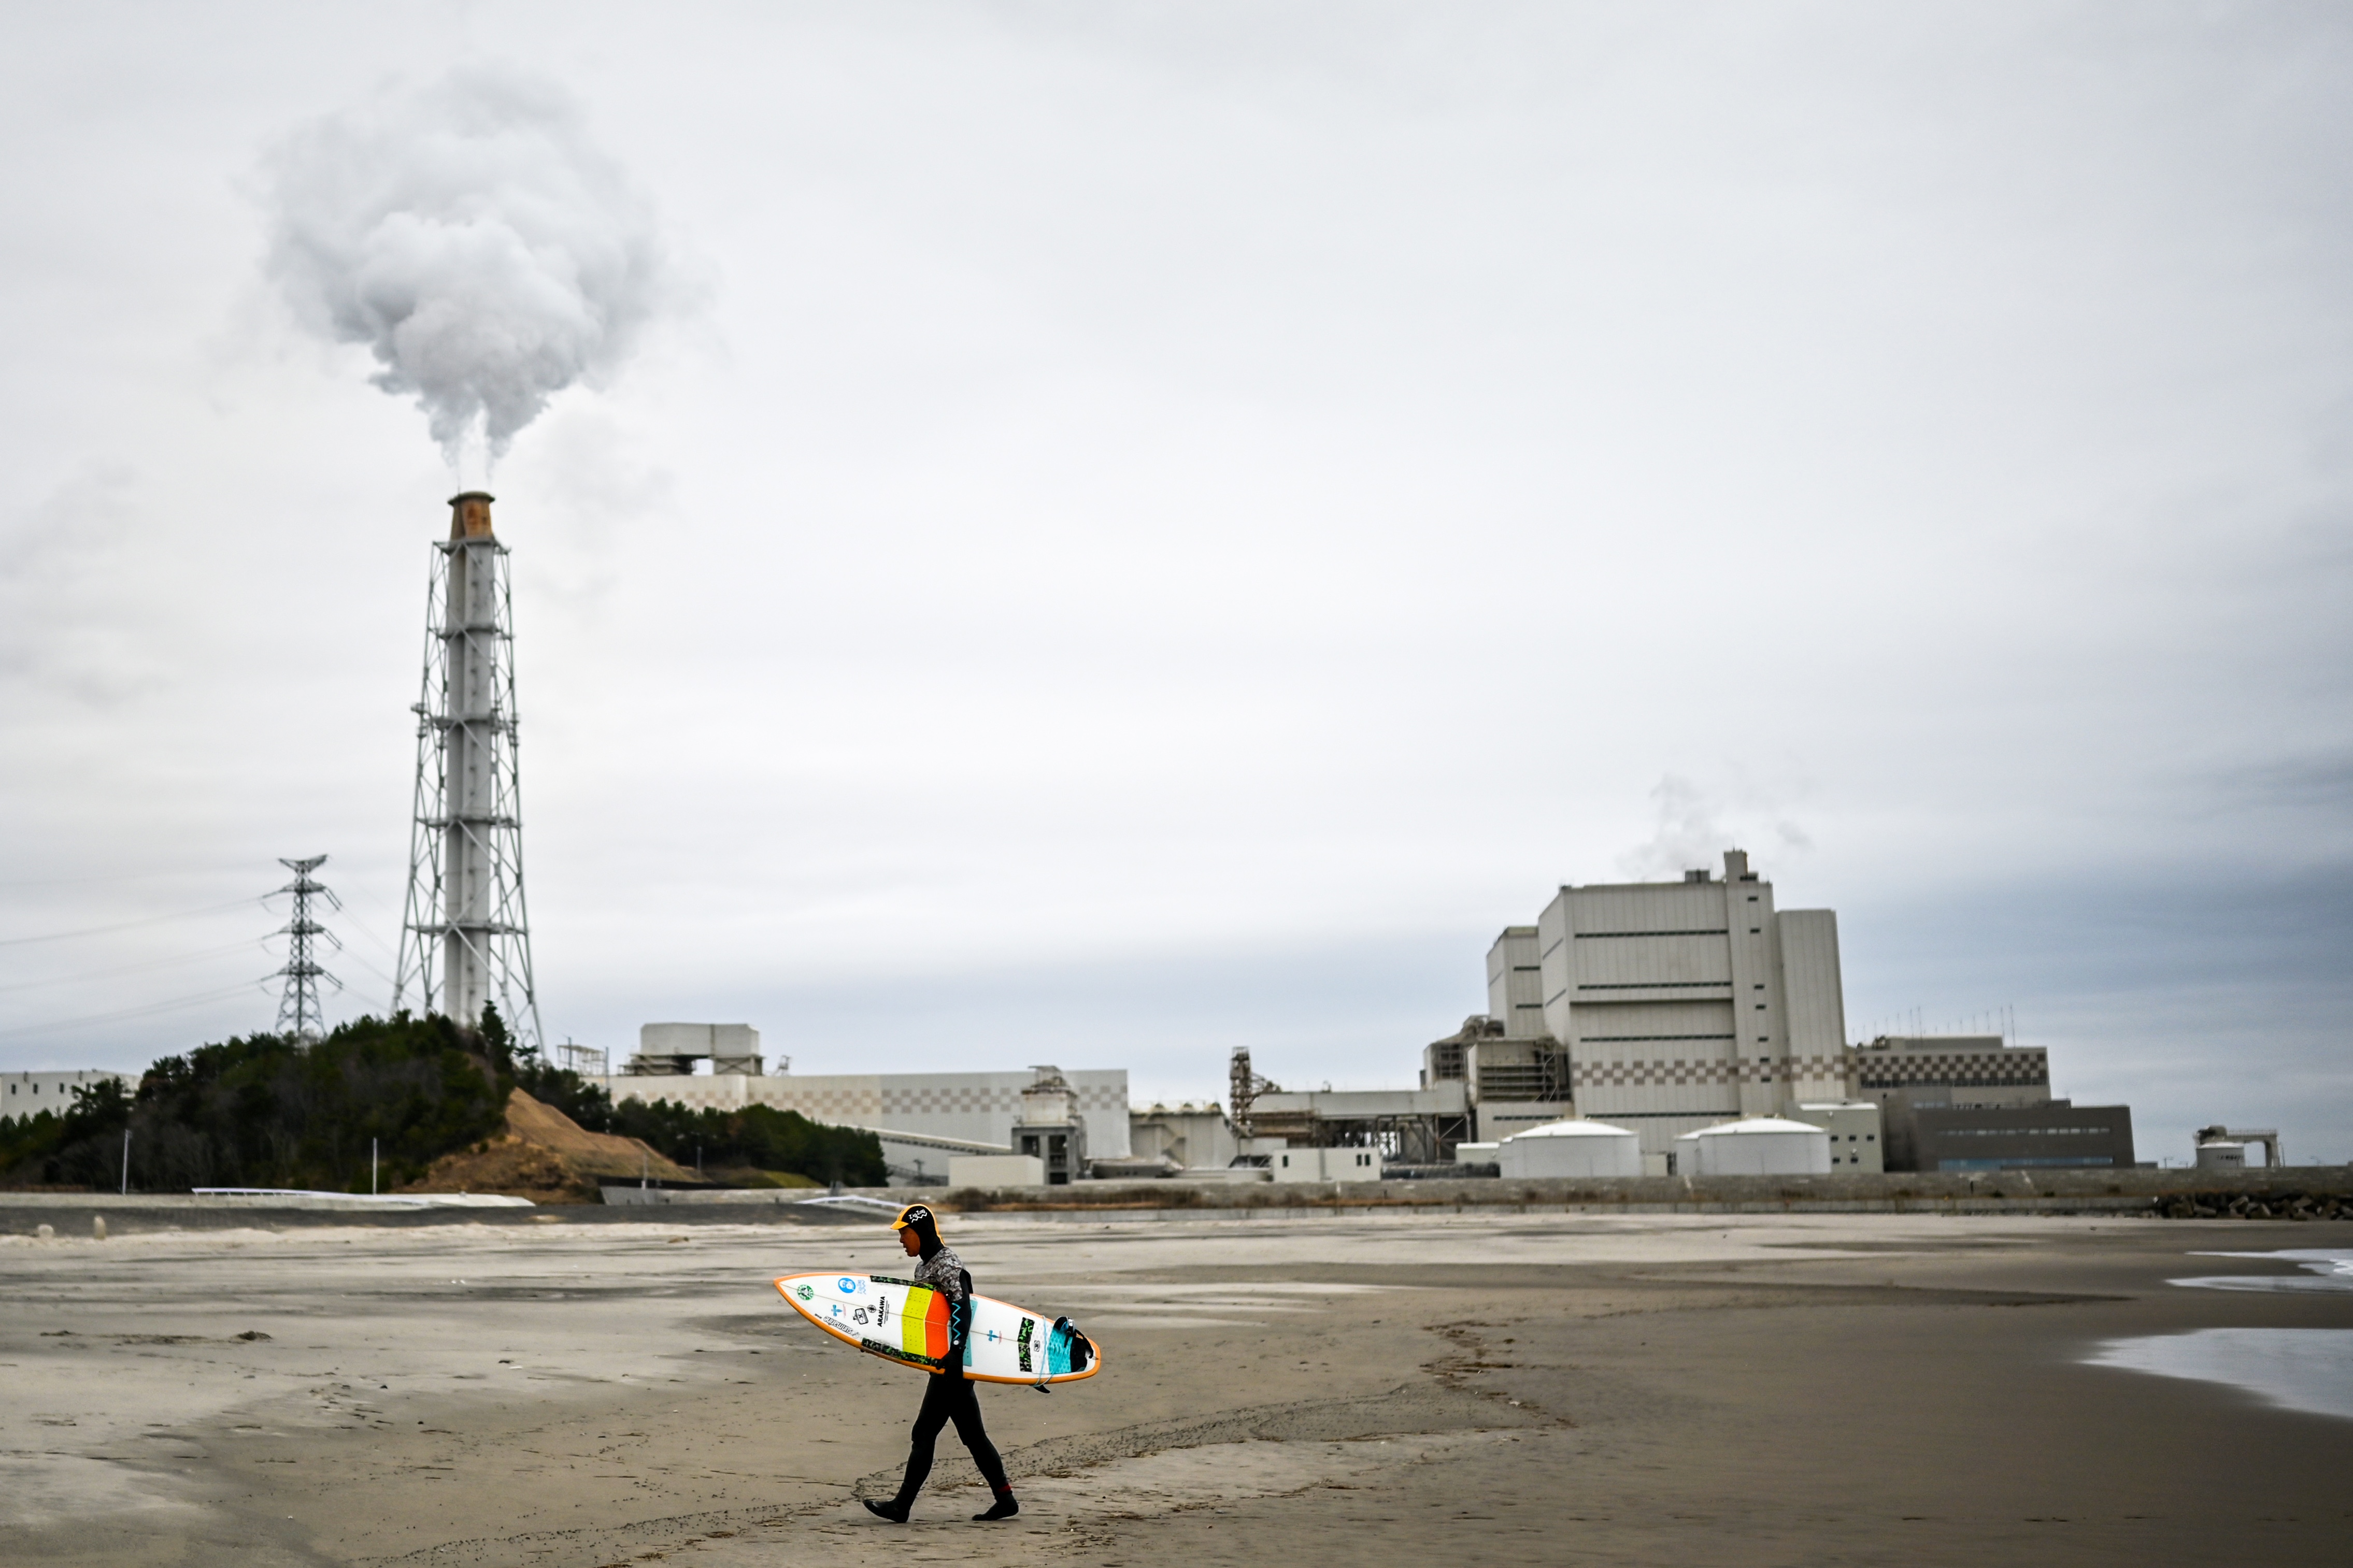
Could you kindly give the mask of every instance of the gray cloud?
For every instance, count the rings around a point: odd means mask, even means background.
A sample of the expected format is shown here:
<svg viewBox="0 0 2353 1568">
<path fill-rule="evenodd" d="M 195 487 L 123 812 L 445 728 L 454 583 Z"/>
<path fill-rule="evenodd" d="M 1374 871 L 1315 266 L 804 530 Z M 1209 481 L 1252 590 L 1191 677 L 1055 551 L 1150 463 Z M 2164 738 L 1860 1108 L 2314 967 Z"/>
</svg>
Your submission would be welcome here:
<svg viewBox="0 0 2353 1568">
<path fill-rule="evenodd" d="M 0 532 L 0 679 L 82 706 L 112 707 L 157 685 L 161 672 L 150 651 L 140 647 L 121 589 L 125 564 L 133 552 L 139 520 L 132 469 L 119 461 L 89 463 Z"/>
</svg>

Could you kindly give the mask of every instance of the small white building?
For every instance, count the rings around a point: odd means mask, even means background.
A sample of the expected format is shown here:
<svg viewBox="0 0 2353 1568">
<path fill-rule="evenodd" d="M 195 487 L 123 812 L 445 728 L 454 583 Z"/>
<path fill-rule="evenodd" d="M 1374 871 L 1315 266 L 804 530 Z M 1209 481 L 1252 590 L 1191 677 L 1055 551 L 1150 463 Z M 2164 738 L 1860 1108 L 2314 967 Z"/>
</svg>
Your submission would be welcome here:
<svg viewBox="0 0 2353 1568">
<path fill-rule="evenodd" d="M 1044 1160 L 1035 1155 L 1008 1154 L 987 1155 L 957 1154 L 949 1157 L 947 1181 L 951 1186 L 989 1188 L 1047 1185 Z"/>
<path fill-rule="evenodd" d="M 1382 1179 L 1382 1156 L 1377 1149 L 1359 1147 L 1335 1147 L 1328 1148 L 1288 1148 L 1272 1153 L 1269 1164 L 1275 1182 L 1376 1182 Z"/>
<path fill-rule="evenodd" d="M 1757 1117 L 1706 1127 L 1675 1139 L 1678 1175 L 1825 1174 L 1831 1172 L 1829 1133 L 1820 1127 L 1777 1117 Z"/>
<path fill-rule="evenodd" d="M 2245 1152 L 2246 1145 L 2242 1142 L 2220 1140 L 2207 1140 L 2197 1144 L 2195 1154 L 2195 1168 L 2201 1171 L 2243 1171 L 2246 1167 Z"/>
<path fill-rule="evenodd" d="M 91 1087 L 102 1081 L 114 1080 L 122 1083 L 127 1090 L 135 1089 L 140 1076 L 94 1068 L 10 1072 L 0 1077 L 5 1079 L 5 1094 L 0 1094 L 0 1117 L 30 1117 L 45 1110 L 60 1114 L 73 1108 L 75 1089 Z"/>
<path fill-rule="evenodd" d="M 1502 1142 L 1493 1156 L 1503 1178 L 1641 1176 L 1643 1173 L 1639 1137 L 1635 1132 L 1599 1121 L 1570 1120 L 1556 1121 L 1520 1132 Z"/>
<path fill-rule="evenodd" d="M 1829 1136 L 1831 1168 L 1834 1173 L 1879 1173 L 1885 1169 L 1881 1124 L 1881 1106 L 1874 1101 L 1804 1102 L 1788 1110 L 1789 1119 L 1822 1128 Z"/>
<path fill-rule="evenodd" d="M 889 1181 L 893 1184 L 929 1185 L 944 1178 L 958 1185 L 1020 1184 L 1008 1178 L 999 1182 L 960 1181 L 952 1174 L 956 1165 L 965 1158 L 991 1159 L 1014 1155 L 1011 1145 L 951 1139 L 890 1130 L 875 1129 Z"/>
</svg>

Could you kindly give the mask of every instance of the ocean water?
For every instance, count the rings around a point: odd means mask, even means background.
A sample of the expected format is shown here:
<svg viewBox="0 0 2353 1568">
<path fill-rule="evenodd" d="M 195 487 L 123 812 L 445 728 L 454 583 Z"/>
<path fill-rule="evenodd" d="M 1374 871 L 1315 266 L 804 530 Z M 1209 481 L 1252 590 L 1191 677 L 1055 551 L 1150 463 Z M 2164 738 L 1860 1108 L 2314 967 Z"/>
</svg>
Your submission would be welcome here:
<svg viewBox="0 0 2353 1568">
<path fill-rule="evenodd" d="M 2304 1272 L 2295 1274 L 2236 1275 L 2195 1277 L 2172 1279 L 2168 1283 L 2184 1287 L 2233 1290 L 2275 1292 L 2353 1292 L 2353 1251 L 2324 1249 L 2294 1249 L 2267 1252 L 2217 1252 L 2191 1254 L 2196 1257 L 2267 1259 L 2296 1263 Z"/>
<path fill-rule="evenodd" d="M 2158 1375 L 2225 1384 L 2244 1390 L 2282 1408 L 2353 1420 L 2353 1329 L 2278 1329 L 2212 1328 L 2184 1333 L 2105 1342 L 2084 1358 L 2087 1363 Z"/>
</svg>

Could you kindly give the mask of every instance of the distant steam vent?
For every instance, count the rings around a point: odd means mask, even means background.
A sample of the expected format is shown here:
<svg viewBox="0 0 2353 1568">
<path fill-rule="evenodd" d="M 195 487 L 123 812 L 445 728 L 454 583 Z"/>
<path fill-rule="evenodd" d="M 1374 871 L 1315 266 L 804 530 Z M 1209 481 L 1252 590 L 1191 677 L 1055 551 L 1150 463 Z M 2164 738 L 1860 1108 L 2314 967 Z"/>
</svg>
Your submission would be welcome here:
<svg viewBox="0 0 2353 1568">
<path fill-rule="evenodd" d="M 536 1050 L 543 1041 L 532 972 L 523 869 L 512 608 L 507 550 L 493 534 L 490 494 L 470 490 L 452 498 L 449 538 L 434 545 L 420 700 L 409 879 L 394 1001 L 477 1026 L 486 1006 L 494 1004 L 520 1047 Z"/>
</svg>

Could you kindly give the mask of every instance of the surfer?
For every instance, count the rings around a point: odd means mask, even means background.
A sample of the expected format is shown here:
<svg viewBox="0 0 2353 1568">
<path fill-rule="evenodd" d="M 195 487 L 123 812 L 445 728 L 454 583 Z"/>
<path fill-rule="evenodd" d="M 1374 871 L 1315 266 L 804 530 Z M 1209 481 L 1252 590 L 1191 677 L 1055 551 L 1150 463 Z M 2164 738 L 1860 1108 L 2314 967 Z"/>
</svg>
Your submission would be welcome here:
<svg viewBox="0 0 2353 1568">
<path fill-rule="evenodd" d="M 975 1389 L 964 1373 L 965 1345 L 972 1316 L 972 1282 L 958 1256 L 940 1241 L 934 1215 L 927 1205 L 916 1204 L 904 1206 L 892 1224 L 908 1255 L 922 1259 L 913 1272 L 913 1280 L 938 1292 L 949 1301 L 949 1342 L 946 1371 L 934 1373 L 913 1428 L 911 1451 L 898 1495 L 888 1503 L 861 1499 L 869 1511 L 893 1522 L 904 1523 L 931 1468 L 936 1437 L 951 1420 L 995 1496 L 991 1508 L 972 1517 L 977 1521 L 1013 1518 L 1019 1511 L 999 1456 L 985 1431 Z"/>
</svg>

